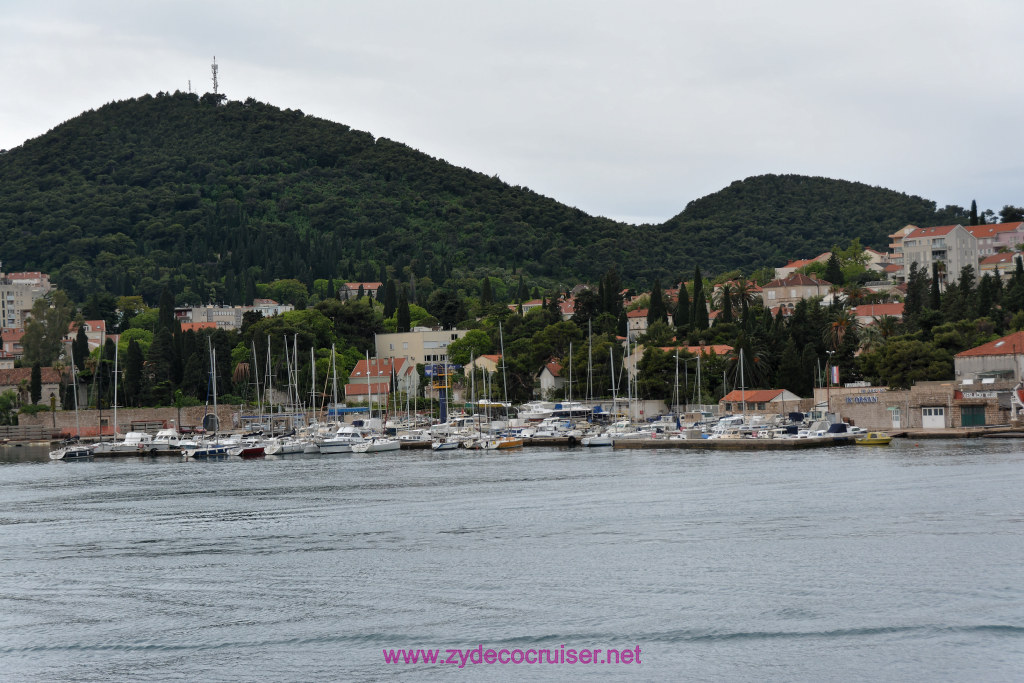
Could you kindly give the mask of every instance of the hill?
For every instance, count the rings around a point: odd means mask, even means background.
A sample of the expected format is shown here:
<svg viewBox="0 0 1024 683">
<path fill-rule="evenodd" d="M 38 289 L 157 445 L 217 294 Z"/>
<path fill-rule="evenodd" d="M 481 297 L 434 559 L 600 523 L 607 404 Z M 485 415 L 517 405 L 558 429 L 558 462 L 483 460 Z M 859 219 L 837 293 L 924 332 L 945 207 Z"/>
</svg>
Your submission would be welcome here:
<svg viewBox="0 0 1024 683">
<path fill-rule="evenodd" d="M 762 176 L 737 182 L 722 191 L 690 203 L 682 213 L 661 226 L 633 226 L 590 215 L 529 190 L 425 155 L 409 146 L 328 121 L 255 101 L 223 101 L 224 96 L 158 93 L 89 111 L 0 156 L 0 252 L 5 270 L 44 270 L 78 302 L 97 291 L 142 295 L 152 305 L 166 285 L 183 302 L 242 302 L 251 298 L 255 283 L 293 277 L 312 287 L 313 279 L 379 280 L 385 272 L 470 292 L 484 273 L 548 286 L 595 280 L 614 265 L 626 281 L 642 284 L 687 273 L 698 263 L 706 273 L 776 264 L 788 258 L 813 254 L 856 236 L 870 246 L 883 247 L 888 233 L 911 221 L 923 225 L 953 222 L 959 206 L 936 212 L 934 202 L 856 183 L 798 176 Z"/>
</svg>

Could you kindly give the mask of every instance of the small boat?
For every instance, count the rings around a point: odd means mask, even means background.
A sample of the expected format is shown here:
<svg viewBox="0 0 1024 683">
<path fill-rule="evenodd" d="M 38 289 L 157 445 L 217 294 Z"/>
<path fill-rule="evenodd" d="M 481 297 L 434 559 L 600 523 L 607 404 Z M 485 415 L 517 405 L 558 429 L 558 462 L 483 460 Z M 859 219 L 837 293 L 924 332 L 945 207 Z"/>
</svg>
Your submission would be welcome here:
<svg viewBox="0 0 1024 683">
<path fill-rule="evenodd" d="M 510 436 L 505 436 L 487 440 L 485 447 L 486 450 L 501 450 L 519 448 L 523 447 L 523 439 Z"/>
<path fill-rule="evenodd" d="M 91 459 L 94 454 L 90 446 L 81 444 L 76 441 L 72 441 L 55 450 L 48 453 L 51 460 L 76 460 Z"/>
<path fill-rule="evenodd" d="M 461 444 L 458 437 L 447 437 L 449 438 L 434 440 L 431 444 L 431 449 L 436 451 L 443 450 L 454 450 L 460 448 Z"/>
<path fill-rule="evenodd" d="M 893 438 L 884 432 L 872 432 L 868 431 L 864 436 L 857 437 L 854 441 L 856 445 L 869 446 L 882 446 L 889 445 Z"/>
</svg>

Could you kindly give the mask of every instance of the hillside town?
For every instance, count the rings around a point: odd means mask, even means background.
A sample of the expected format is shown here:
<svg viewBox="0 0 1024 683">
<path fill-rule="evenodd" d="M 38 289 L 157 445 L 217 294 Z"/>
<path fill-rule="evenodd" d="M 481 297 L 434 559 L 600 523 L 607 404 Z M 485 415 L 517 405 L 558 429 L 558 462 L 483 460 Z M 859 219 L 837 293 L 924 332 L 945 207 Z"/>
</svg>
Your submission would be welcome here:
<svg viewBox="0 0 1024 683">
<path fill-rule="evenodd" d="M 696 424 L 708 416 L 740 415 L 768 423 L 773 418 L 798 413 L 836 419 L 871 430 L 952 429 L 1007 425 L 1016 420 L 1024 331 L 988 329 L 984 342 L 956 352 L 947 376 L 872 383 L 851 362 L 884 342 L 888 331 L 903 321 L 913 287 L 926 279 L 934 298 L 964 286 L 964 278 L 1010 286 L 1020 276 L 1024 221 L 990 225 L 906 226 L 892 234 L 887 253 L 861 247 L 855 240 L 848 248 L 796 259 L 753 277 L 720 278 L 706 284 L 700 277 L 644 292 L 622 287 L 611 295 L 620 318 L 602 323 L 618 345 L 598 389 L 594 390 L 593 323 L 600 321 L 595 311 L 585 316 L 590 331 L 577 346 L 537 348 L 542 342 L 534 336 L 532 355 L 543 359 L 527 371 L 528 385 L 515 398 L 550 407 L 580 403 L 592 414 L 643 422 L 670 415 Z M 500 348 L 466 355 L 479 330 L 444 325 L 425 309 L 405 330 L 376 330 L 363 358 L 351 357 L 343 375 L 324 364 L 322 378 L 334 372 L 333 388 L 307 389 L 309 401 L 304 408 L 296 387 L 264 387 L 266 403 L 291 403 L 293 410 L 315 411 L 317 402 L 339 413 L 356 406 L 377 406 L 393 415 L 425 399 L 443 417 L 484 401 L 500 406 L 509 404 L 508 362 Z M 26 328 L 57 291 L 46 273 L 23 272 L 0 274 L 0 314 L 4 322 L 0 355 L 0 393 L 19 424 L 50 424 L 69 434 L 73 402 L 83 409 L 104 406 L 84 385 L 68 390 L 78 373 L 90 374 L 82 360 L 92 356 L 92 370 L 109 343 L 127 355 L 125 336 L 135 339 L 139 333 L 127 319 L 113 330 L 108 319 L 86 319 L 80 309 L 62 336 L 58 362 L 37 369 L 25 364 Z M 830 325 L 840 333 L 813 363 L 813 384 L 804 393 L 765 384 L 766 375 L 750 370 L 758 361 L 757 353 L 714 338 L 716 329 L 743 323 L 757 309 L 769 325 L 785 324 L 807 305 L 839 313 Z M 254 321 L 280 319 L 298 312 L 295 304 L 255 297 L 249 305 L 174 306 L 175 334 L 238 331 Z M 548 296 L 525 298 L 521 281 L 518 299 L 504 305 L 503 319 L 543 314 L 568 325 L 581 320 L 581 311 L 610 294 L 588 282 Z M 397 321 L 384 303 L 392 284 L 379 281 L 330 284 L 336 301 L 380 306 Z M 663 369 L 660 390 L 653 392 L 649 368 L 654 353 L 667 358 L 673 372 Z M 244 348 L 229 370 L 248 379 L 261 361 L 246 357 Z M 210 410 L 207 388 L 190 408 L 197 422 Z M 856 331 L 859 342 L 844 362 L 841 334 Z M 100 420 L 96 433 L 111 429 L 112 386 L 106 386 L 108 417 Z M 234 405 L 227 415 L 236 427 L 249 409 Z M 23 409 L 34 405 L 48 407 L 57 414 Z M 722 377 L 710 382 L 700 376 L 702 370 Z M 149 422 L 167 427 L 167 420 L 156 417 Z M 692 317 L 701 309 L 707 324 Z M 155 416 L 159 400 L 145 414 Z M 622 381 L 614 373 L 619 362 Z"/>
</svg>

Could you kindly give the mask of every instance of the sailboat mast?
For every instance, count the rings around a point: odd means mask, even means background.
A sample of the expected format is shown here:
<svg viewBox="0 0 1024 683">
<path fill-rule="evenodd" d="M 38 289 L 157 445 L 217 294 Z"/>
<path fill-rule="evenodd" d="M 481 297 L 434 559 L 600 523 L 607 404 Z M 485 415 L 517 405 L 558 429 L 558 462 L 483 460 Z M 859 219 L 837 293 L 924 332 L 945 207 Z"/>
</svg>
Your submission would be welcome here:
<svg viewBox="0 0 1024 683">
<path fill-rule="evenodd" d="M 113 408 L 113 441 L 117 441 L 118 424 L 117 419 L 118 376 L 119 343 L 115 345 L 115 356 L 114 379 Z"/>
</svg>

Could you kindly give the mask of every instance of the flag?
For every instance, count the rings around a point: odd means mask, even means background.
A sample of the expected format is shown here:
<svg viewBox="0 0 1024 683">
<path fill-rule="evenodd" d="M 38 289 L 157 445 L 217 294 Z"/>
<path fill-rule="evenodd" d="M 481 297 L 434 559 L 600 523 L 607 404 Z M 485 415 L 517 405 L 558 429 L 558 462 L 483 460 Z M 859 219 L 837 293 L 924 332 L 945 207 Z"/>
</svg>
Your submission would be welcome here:
<svg viewBox="0 0 1024 683">
<path fill-rule="evenodd" d="M 839 370 L 838 366 L 831 366 L 831 384 L 835 385 L 839 384 Z"/>
</svg>

